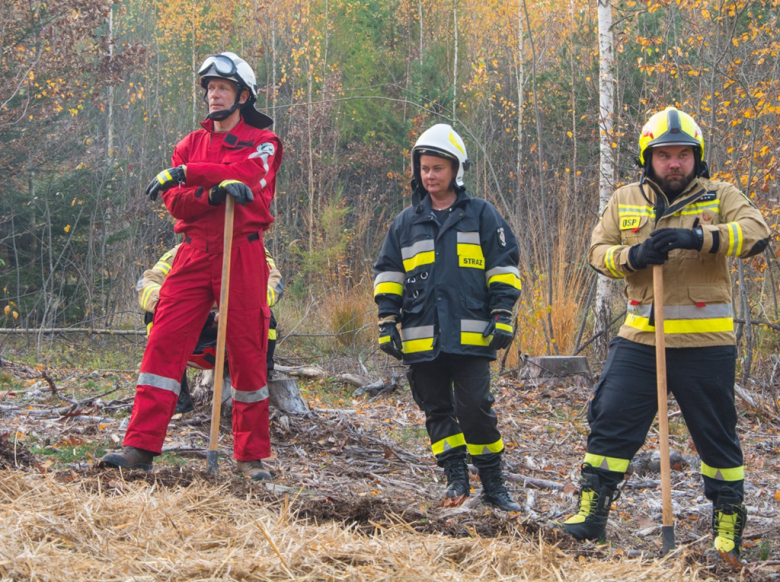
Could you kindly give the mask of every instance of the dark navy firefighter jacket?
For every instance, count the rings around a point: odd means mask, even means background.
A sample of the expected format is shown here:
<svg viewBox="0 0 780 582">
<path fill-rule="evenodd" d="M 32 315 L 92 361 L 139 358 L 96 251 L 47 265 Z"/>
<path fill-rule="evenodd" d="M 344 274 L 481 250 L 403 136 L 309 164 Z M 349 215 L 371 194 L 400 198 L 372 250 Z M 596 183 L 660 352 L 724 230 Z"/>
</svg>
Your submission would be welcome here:
<svg viewBox="0 0 780 582">
<path fill-rule="evenodd" d="M 432 210 L 430 195 L 424 189 L 413 185 L 412 205 L 403 210 L 394 220 L 384 241 L 380 255 L 374 266 L 374 297 L 378 307 L 380 320 L 394 315 L 400 318 L 405 365 L 433 360 L 442 352 L 496 358 L 496 351 L 489 347 L 492 335 L 483 338 L 482 334 L 489 322 L 491 311 L 498 309 L 511 311 L 520 294 L 521 285 L 518 271 L 519 249 L 513 232 L 494 206 L 485 200 L 471 197 L 461 188 L 443 224 L 439 223 Z"/>
</svg>

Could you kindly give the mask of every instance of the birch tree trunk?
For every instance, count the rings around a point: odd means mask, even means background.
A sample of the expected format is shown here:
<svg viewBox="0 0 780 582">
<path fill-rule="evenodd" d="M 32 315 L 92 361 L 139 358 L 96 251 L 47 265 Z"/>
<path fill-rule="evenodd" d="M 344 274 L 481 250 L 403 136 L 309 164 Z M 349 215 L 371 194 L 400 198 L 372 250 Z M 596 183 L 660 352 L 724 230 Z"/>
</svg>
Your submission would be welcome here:
<svg viewBox="0 0 780 582">
<path fill-rule="evenodd" d="M 109 84 L 108 90 L 107 107 L 108 111 L 107 122 L 107 159 L 111 162 L 114 157 L 114 116 L 113 112 L 114 94 L 114 86 L 113 81 Z M 114 49 L 114 44 L 113 31 L 114 27 L 113 16 L 113 1 L 109 0 L 108 38 L 108 51 L 109 63 L 112 64 Z"/>
<path fill-rule="evenodd" d="M 419 60 L 420 66 L 422 66 L 423 54 L 423 11 L 422 0 L 418 0 L 419 24 Z"/>
<path fill-rule="evenodd" d="M 612 124 L 614 112 L 614 81 L 613 72 L 614 58 L 611 5 L 608 0 L 598 0 L 599 58 L 599 67 L 600 71 L 599 84 L 600 97 L 599 101 L 600 157 L 599 213 L 601 215 L 613 192 L 615 167 L 614 162 L 614 150 L 612 146 Z M 595 332 L 597 333 L 607 328 L 611 319 L 611 305 L 612 281 L 605 277 L 599 277 L 597 287 L 595 321 Z M 605 356 L 609 341 L 608 332 L 601 335 L 597 345 L 597 351 Z"/>
<path fill-rule="evenodd" d="M 457 87 L 458 77 L 457 73 L 458 63 L 458 27 L 457 4 L 457 0 L 453 0 L 454 33 L 454 44 L 453 87 L 453 93 L 452 116 L 453 120 L 456 119 L 457 95 Z"/>
</svg>

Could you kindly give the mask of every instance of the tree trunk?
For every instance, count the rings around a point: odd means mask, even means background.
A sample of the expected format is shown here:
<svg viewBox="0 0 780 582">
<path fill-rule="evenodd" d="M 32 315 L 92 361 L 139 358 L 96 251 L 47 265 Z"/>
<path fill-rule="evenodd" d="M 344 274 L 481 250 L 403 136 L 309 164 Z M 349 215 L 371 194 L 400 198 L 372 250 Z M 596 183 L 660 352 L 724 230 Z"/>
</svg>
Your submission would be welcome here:
<svg viewBox="0 0 780 582">
<path fill-rule="evenodd" d="M 600 75 L 599 84 L 600 98 L 599 102 L 600 110 L 600 160 L 599 215 L 601 215 L 611 196 L 614 186 L 614 151 L 612 147 L 612 124 L 614 112 L 614 89 L 613 66 L 614 62 L 611 7 L 608 0 L 598 0 L 599 52 Z M 612 283 L 605 277 L 599 277 L 597 288 L 595 322 L 596 333 L 607 329 L 611 317 L 611 305 Z M 605 332 L 600 337 L 597 344 L 597 350 L 602 356 L 606 356 L 609 340 L 609 334 Z"/>
<path fill-rule="evenodd" d="M 268 384 L 270 399 L 270 405 L 286 413 L 297 414 L 302 414 L 310 411 L 306 402 L 302 397 L 300 393 L 296 378 L 279 378 L 277 379 L 269 380 Z"/>
<path fill-rule="evenodd" d="M 107 124 L 107 158 L 110 163 L 114 156 L 114 114 L 113 110 L 114 94 L 114 85 L 112 81 L 108 88 L 107 109 L 108 109 Z M 108 38 L 108 51 L 109 63 L 112 63 L 114 51 L 113 44 L 113 1 L 109 0 Z"/>
<path fill-rule="evenodd" d="M 458 57 L 458 28 L 457 5 L 457 0 L 453 0 L 454 33 L 454 53 L 453 76 L 453 93 L 452 116 L 453 120 L 456 120 L 457 108 L 457 83 L 458 75 L 457 77 Z"/>
</svg>

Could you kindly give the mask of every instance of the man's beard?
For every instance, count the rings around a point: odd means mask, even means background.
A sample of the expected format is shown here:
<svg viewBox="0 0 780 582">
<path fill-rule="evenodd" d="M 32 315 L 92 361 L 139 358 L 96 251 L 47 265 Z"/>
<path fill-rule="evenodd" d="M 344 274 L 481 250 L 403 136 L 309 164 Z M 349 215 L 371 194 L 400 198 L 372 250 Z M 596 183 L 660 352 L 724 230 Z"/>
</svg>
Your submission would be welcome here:
<svg viewBox="0 0 780 582">
<path fill-rule="evenodd" d="M 670 200 L 675 198 L 681 194 L 688 186 L 695 177 L 695 170 L 686 176 L 674 176 L 671 178 L 660 178 L 652 169 L 650 173 L 650 178 L 657 183 L 664 193 Z"/>
</svg>

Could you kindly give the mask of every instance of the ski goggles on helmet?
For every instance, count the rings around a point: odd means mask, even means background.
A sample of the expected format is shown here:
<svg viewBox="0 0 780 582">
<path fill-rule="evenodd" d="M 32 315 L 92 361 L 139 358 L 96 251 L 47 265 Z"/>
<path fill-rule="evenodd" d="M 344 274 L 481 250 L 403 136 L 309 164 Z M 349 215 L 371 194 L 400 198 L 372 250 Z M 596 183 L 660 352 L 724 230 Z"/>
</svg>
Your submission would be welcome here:
<svg viewBox="0 0 780 582">
<path fill-rule="evenodd" d="M 235 63 L 229 57 L 219 54 L 214 55 L 210 55 L 204 62 L 198 72 L 198 76 L 201 77 L 206 76 L 213 69 L 219 76 L 226 77 L 236 76 L 237 71 Z"/>
</svg>

